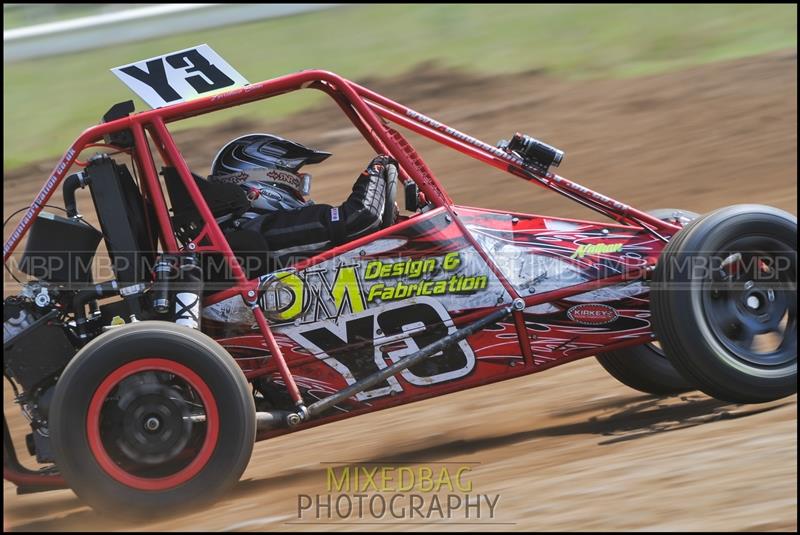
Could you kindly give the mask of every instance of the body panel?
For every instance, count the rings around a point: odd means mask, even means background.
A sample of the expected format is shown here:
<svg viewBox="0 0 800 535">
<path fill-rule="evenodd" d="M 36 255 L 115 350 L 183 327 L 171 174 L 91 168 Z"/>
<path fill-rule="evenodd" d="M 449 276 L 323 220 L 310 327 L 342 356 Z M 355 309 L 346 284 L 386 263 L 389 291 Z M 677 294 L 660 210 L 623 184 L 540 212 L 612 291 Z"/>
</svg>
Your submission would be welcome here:
<svg viewBox="0 0 800 535">
<path fill-rule="evenodd" d="M 603 350 L 651 340 L 648 288 L 640 280 L 628 281 L 547 301 L 547 294 L 569 292 L 569 288 L 617 276 L 646 265 L 660 250 L 662 244 L 640 228 L 521 214 L 512 214 L 456 206 L 453 211 L 485 254 L 479 254 L 445 210 L 437 209 L 417 216 L 373 235 L 300 263 L 297 273 L 288 273 L 283 287 L 266 292 L 259 300 L 259 307 L 270 317 L 286 313 L 285 319 L 273 319 L 272 330 L 303 398 L 310 403 L 334 393 L 441 338 L 485 311 L 508 305 L 515 296 L 537 295 L 544 302 L 524 308 L 517 323 L 513 317 L 488 327 L 438 355 L 336 406 L 318 421 L 301 424 L 301 428 L 365 411 L 393 406 L 538 371 Z M 204 330 L 232 353 L 249 377 L 265 376 L 275 389 L 285 389 L 249 308 L 238 294 L 206 305 L 203 314 Z M 517 294 L 512 297 L 483 259 L 488 257 Z"/>
</svg>

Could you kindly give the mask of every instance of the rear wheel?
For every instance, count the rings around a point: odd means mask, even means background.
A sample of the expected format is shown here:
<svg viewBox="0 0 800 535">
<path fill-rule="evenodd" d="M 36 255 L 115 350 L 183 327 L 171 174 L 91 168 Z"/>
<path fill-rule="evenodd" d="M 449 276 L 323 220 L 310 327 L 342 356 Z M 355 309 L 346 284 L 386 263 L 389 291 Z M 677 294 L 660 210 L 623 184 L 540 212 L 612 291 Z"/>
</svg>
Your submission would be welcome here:
<svg viewBox="0 0 800 535">
<path fill-rule="evenodd" d="M 607 372 L 622 383 L 636 390 L 655 395 L 669 395 L 694 390 L 696 387 L 679 373 L 667 358 L 658 341 L 645 344 L 608 352 L 596 356 L 597 360 Z M 699 214 L 685 210 L 671 209 L 658 209 L 647 213 L 662 220 L 681 225 L 685 225 L 697 218 Z"/>
<path fill-rule="evenodd" d="M 230 355 L 218 344 L 198 331 L 166 322 L 148 321 L 116 328 L 102 335 L 83 348 L 69 364 L 57 383 L 50 415 L 50 429 L 57 466 L 72 489 L 94 508 L 135 516 L 174 512 L 212 500 L 236 483 L 247 465 L 255 440 L 255 408 L 243 374 Z"/>
<path fill-rule="evenodd" d="M 662 254 L 653 276 L 651 307 L 655 331 L 667 356 L 676 368 L 706 393 L 719 399 L 740 403 L 769 401 L 794 394 L 797 388 L 797 219 L 784 211 L 761 205 L 738 205 L 717 210 L 690 223 L 669 242 Z"/>
</svg>

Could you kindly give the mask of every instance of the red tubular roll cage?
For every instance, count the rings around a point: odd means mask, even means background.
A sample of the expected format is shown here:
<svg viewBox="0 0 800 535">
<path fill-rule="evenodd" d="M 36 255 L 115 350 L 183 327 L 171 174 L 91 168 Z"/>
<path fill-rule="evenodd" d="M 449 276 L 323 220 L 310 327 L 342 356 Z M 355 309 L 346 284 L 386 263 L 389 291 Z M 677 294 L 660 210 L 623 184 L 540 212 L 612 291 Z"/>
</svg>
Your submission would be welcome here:
<svg viewBox="0 0 800 535">
<path fill-rule="evenodd" d="M 452 201 L 408 141 L 387 123 L 392 122 L 490 165 L 558 192 L 619 222 L 639 227 L 665 241 L 680 228 L 554 174 L 535 171 L 515 156 L 447 126 L 328 71 L 309 70 L 265 81 L 211 96 L 135 114 L 92 127 L 84 131 L 65 154 L 4 246 L 4 263 L 8 259 L 32 223 L 84 149 L 103 140 L 104 136 L 121 130 L 131 130 L 135 143 L 132 154 L 142 174 L 142 192 L 153 205 L 158 225 L 158 232 L 163 251 L 176 254 L 179 249 L 172 226 L 166 202 L 146 136 L 146 130 L 165 164 L 174 166 L 205 223 L 204 237 L 211 244 L 197 249 L 218 251 L 223 254 L 237 283 L 234 291 L 250 304 L 268 348 L 296 404 L 302 405 L 302 398 L 263 312 L 255 304 L 256 281 L 249 281 L 206 203 L 165 123 L 188 118 L 306 88 L 318 89 L 331 96 L 376 152 L 391 155 L 399 162 L 401 178 L 411 178 L 430 202 L 445 209 L 486 261 L 513 297 L 519 297 L 453 212 Z M 619 282 L 624 275 L 592 282 L 565 289 L 570 294 Z M 562 296 L 525 297 L 526 305 Z M 520 322 L 522 315 L 516 311 L 515 320 Z M 195 247 L 201 238 L 190 244 Z"/>
</svg>

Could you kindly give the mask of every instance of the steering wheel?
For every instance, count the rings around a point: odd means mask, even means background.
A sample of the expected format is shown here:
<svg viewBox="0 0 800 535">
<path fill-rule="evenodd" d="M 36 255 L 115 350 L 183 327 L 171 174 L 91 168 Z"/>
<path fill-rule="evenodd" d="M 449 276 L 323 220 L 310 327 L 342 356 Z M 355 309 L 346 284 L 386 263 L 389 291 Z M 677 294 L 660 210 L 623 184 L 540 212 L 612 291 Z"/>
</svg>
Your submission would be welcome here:
<svg viewBox="0 0 800 535">
<path fill-rule="evenodd" d="M 396 203 L 398 176 L 396 165 L 387 165 L 386 168 L 387 177 L 386 181 L 384 210 L 380 229 L 386 228 L 394 224 L 399 213 L 399 210 Z"/>
</svg>

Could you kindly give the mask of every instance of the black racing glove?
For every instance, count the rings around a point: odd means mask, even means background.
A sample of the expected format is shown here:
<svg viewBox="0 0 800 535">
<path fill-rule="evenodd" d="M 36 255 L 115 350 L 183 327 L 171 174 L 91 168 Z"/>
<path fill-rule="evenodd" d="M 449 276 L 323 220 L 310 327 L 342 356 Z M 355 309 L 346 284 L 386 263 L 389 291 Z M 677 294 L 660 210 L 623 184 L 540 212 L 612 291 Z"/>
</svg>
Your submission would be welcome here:
<svg viewBox="0 0 800 535">
<path fill-rule="evenodd" d="M 395 212 L 395 207 L 386 207 L 387 188 L 396 184 L 397 170 L 395 160 L 385 155 L 379 155 L 372 160 L 357 178 L 349 197 L 342 205 L 331 209 L 329 226 L 333 243 L 339 245 L 385 226 L 390 217 L 393 223 Z"/>
<path fill-rule="evenodd" d="M 397 178 L 398 178 L 397 161 L 388 155 L 381 154 L 375 157 L 368 165 L 362 176 L 366 174 L 374 176 L 380 176 L 385 182 L 385 198 L 396 198 Z M 399 213 L 399 209 L 395 201 L 392 206 L 385 206 L 381 218 L 381 227 L 384 228 L 394 223 Z M 392 194 L 388 195 L 390 189 Z"/>
<path fill-rule="evenodd" d="M 393 171 L 393 178 L 396 178 L 397 174 L 397 161 L 386 155 L 378 155 L 370 162 L 365 170 L 362 174 L 366 174 L 382 176 L 383 178 L 388 180 L 387 172 L 391 168 Z"/>
</svg>

